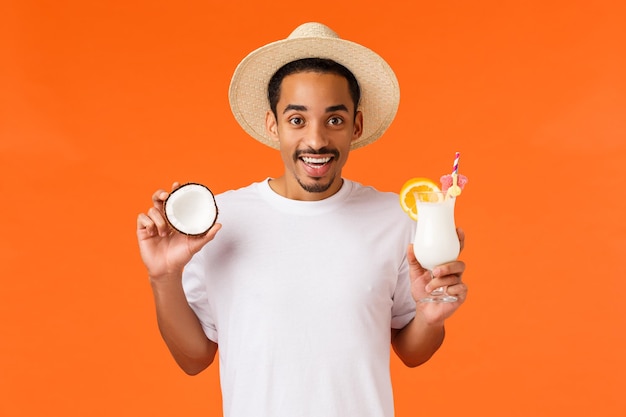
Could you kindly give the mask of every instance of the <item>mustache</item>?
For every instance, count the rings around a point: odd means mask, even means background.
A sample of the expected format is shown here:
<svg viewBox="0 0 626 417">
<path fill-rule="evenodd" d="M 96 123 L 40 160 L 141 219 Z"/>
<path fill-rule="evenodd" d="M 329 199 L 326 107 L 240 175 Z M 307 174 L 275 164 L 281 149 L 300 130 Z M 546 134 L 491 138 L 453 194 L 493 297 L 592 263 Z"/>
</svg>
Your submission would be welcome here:
<svg viewBox="0 0 626 417">
<path fill-rule="evenodd" d="M 339 156 L 339 150 L 324 147 L 323 148 L 317 149 L 307 148 L 309 149 L 299 149 L 294 152 L 294 161 L 300 158 L 303 154 L 314 155 L 326 155 L 331 154 L 336 160 Z"/>
</svg>

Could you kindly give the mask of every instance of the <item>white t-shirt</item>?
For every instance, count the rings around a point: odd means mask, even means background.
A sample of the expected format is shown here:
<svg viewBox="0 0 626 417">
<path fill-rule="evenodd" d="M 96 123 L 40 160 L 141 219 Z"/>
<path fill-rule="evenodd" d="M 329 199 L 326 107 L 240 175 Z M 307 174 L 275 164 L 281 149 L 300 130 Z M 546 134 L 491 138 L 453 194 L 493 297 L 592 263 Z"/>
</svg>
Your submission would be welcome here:
<svg viewBox="0 0 626 417">
<path fill-rule="evenodd" d="M 391 328 L 403 328 L 415 315 L 415 304 L 410 293 L 406 252 L 416 225 L 401 209 L 397 194 L 386 193 L 346 180 L 338 193 L 321 201 L 295 201 L 276 194 L 265 181 L 216 196 L 222 228 L 215 239 L 204 247 L 185 268 L 183 282 L 189 303 L 198 316 L 208 338 L 218 343 L 224 415 L 230 417 L 393 417 L 393 404 L 389 365 Z"/>
</svg>

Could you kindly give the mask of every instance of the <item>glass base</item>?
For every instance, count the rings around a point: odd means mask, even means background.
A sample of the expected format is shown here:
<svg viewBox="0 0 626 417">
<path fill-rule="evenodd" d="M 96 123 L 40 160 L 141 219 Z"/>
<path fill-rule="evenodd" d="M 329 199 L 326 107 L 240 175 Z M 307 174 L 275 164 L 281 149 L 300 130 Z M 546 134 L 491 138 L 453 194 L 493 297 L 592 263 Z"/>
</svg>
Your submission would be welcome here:
<svg viewBox="0 0 626 417">
<path fill-rule="evenodd" d="M 448 303 L 455 302 L 459 299 L 455 296 L 453 296 L 443 293 L 445 294 L 434 295 L 430 295 L 419 300 L 420 302 L 425 303 Z"/>
<path fill-rule="evenodd" d="M 420 302 L 429 303 L 448 303 L 457 301 L 458 297 L 447 294 L 444 287 L 439 287 L 434 290 L 427 296 L 421 299 L 420 298 Z"/>
</svg>

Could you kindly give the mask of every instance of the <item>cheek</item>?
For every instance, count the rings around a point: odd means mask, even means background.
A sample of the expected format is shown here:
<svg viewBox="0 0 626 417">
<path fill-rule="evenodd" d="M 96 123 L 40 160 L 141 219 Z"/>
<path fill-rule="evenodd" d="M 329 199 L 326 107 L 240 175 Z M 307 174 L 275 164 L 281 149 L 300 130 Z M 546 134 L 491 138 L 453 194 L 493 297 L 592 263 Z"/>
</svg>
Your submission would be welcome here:
<svg viewBox="0 0 626 417">
<path fill-rule="evenodd" d="M 286 147 L 282 142 L 281 145 L 280 151 L 281 155 L 281 159 L 285 165 L 294 163 L 294 151 L 291 147 Z"/>
</svg>

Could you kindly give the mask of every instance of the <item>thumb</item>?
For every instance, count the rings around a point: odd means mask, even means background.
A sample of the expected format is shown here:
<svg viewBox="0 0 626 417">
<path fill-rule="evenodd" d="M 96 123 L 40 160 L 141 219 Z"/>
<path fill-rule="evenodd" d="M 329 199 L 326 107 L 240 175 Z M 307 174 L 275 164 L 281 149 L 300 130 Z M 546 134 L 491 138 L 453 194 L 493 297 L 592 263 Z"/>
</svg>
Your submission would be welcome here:
<svg viewBox="0 0 626 417">
<path fill-rule="evenodd" d="M 424 273 L 422 272 L 428 271 L 424 268 L 423 268 L 417 259 L 415 255 L 414 249 L 414 245 L 412 243 L 408 245 L 407 254 L 407 260 L 411 271 L 415 271 L 419 273 Z"/>
<path fill-rule="evenodd" d="M 409 266 L 409 274 L 411 282 L 414 283 L 421 281 L 421 284 L 417 287 L 423 288 L 431 279 L 431 275 L 429 271 L 421 266 L 414 253 L 413 244 L 409 244 L 407 252 L 407 259 Z"/>
<path fill-rule="evenodd" d="M 214 239 L 218 231 L 221 229 L 222 225 L 219 223 L 215 223 L 209 230 L 208 232 L 203 235 L 194 237 L 189 237 L 189 247 L 191 252 L 195 254 L 197 252 L 205 245 L 209 242 Z"/>
</svg>

